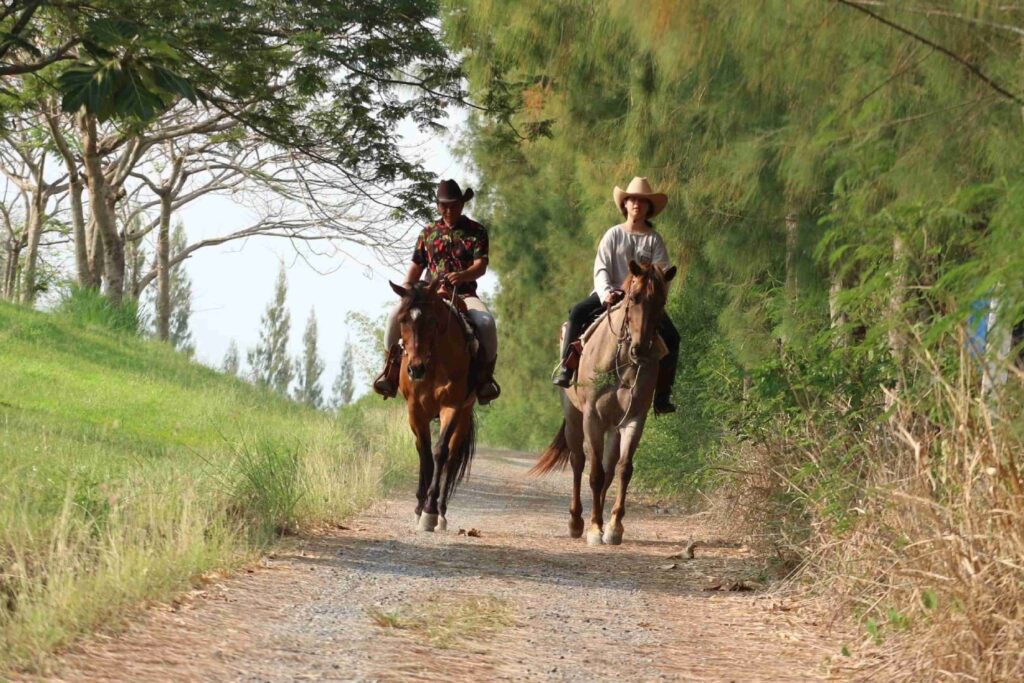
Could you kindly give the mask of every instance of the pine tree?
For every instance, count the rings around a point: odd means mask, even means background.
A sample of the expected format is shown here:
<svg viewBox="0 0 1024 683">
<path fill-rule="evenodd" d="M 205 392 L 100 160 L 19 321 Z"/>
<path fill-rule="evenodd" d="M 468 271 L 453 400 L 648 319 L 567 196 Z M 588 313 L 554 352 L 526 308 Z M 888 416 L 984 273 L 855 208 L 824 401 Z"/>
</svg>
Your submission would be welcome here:
<svg viewBox="0 0 1024 683">
<path fill-rule="evenodd" d="M 283 263 L 277 278 L 273 300 L 268 306 L 261 320 L 260 338 L 256 347 L 248 352 L 247 359 L 250 366 L 252 380 L 258 385 L 268 387 L 283 395 L 287 395 L 287 391 L 294 375 L 293 363 L 287 352 L 290 330 L 290 314 L 286 307 L 287 281 Z"/>
<path fill-rule="evenodd" d="M 240 371 L 240 352 L 236 342 L 233 338 L 229 344 L 222 362 L 222 371 L 227 374 L 238 376 Z"/>
<path fill-rule="evenodd" d="M 351 345 L 347 340 L 342 354 L 340 368 L 332 387 L 332 406 L 336 409 L 351 403 L 354 392 L 354 358 Z"/>
<path fill-rule="evenodd" d="M 295 361 L 300 370 L 298 377 L 298 385 L 294 391 L 295 400 L 308 406 L 317 409 L 321 407 L 323 403 L 322 389 L 320 385 L 320 378 L 324 369 L 324 364 L 318 353 L 318 335 L 315 309 L 310 312 L 303 338 L 303 355 Z"/>
<path fill-rule="evenodd" d="M 192 310 L 192 284 L 183 262 L 174 267 L 170 274 L 170 332 L 169 339 L 173 347 L 191 356 L 195 350 L 189 323 Z M 177 222 L 172 237 L 171 248 L 172 258 L 181 252 L 188 244 L 183 223 Z"/>
</svg>

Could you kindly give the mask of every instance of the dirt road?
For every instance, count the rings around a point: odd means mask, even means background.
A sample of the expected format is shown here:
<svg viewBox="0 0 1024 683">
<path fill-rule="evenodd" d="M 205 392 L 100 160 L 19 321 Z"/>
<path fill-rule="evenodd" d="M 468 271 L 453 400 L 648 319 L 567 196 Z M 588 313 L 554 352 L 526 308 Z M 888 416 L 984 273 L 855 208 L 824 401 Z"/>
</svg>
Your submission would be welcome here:
<svg viewBox="0 0 1024 683">
<path fill-rule="evenodd" d="M 412 494 L 382 504 L 338 530 L 272 555 L 261 567 L 213 584 L 172 606 L 155 607 L 118 636 L 93 638 L 62 659 L 58 680 L 149 681 L 180 680 L 270 681 L 315 680 L 790 681 L 831 680 L 826 659 L 837 655 L 840 645 L 821 635 L 810 614 L 762 591 L 734 592 L 705 590 L 750 579 L 758 564 L 743 547 L 726 541 L 698 515 L 663 514 L 650 507 L 635 505 L 628 512 L 623 546 L 591 548 L 567 536 L 568 476 L 559 474 L 540 481 L 525 477 L 532 456 L 484 450 L 449 508 L 449 532 L 415 533 Z M 667 559 L 692 539 L 717 541 L 697 549 L 695 559 Z M 460 528 L 480 535 L 459 535 Z"/>
</svg>

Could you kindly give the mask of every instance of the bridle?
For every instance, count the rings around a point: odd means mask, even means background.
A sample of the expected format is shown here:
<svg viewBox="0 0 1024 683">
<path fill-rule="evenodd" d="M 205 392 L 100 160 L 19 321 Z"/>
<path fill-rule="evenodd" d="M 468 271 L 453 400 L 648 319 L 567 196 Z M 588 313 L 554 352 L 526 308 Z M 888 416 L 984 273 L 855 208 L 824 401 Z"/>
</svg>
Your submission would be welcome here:
<svg viewBox="0 0 1024 683">
<path fill-rule="evenodd" d="M 629 343 L 628 325 L 630 309 L 633 303 L 633 297 L 627 291 L 624 295 L 625 304 L 621 326 L 617 334 L 611 322 L 612 306 L 609 306 L 606 314 L 608 329 L 616 341 L 614 360 L 614 369 L 619 388 L 625 388 L 622 375 L 622 369 L 632 366 L 636 366 L 636 373 L 632 385 L 628 387 L 629 393 L 629 399 L 622 418 L 615 428 L 621 428 L 631 414 L 633 401 L 636 395 L 636 389 L 640 382 L 642 372 L 649 364 L 649 359 L 637 354 L 636 358 L 627 358 L 627 364 L 620 363 L 620 358 L 624 345 Z"/>
</svg>

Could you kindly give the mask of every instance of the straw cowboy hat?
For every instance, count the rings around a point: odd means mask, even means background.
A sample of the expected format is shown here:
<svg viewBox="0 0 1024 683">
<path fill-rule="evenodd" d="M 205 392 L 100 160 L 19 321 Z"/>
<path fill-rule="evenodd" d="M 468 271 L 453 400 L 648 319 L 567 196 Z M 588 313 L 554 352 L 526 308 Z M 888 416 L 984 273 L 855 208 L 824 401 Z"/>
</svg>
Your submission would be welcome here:
<svg viewBox="0 0 1024 683">
<path fill-rule="evenodd" d="M 653 207 L 647 217 L 652 218 L 664 209 L 668 201 L 667 195 L 663 193 L 654 193 L 646 177 L 634 177 L 624 192 L 617 185 L 612 192 L 615 203 L 622 213 L 626 216 L 626 210 L 624 206 L 625 200 L 632 197 L 648 200 Z"/>
<path fill-rule="evenodd" d="M 474 191 L 468 187 L 464 193 L 458 183 L 452 179 L 441 180 L 438 186 L 436 196 L 436 200 L 438 204 L 443 204 L 459 202 L 468 202 L 474 197 Z"/>
</svg>

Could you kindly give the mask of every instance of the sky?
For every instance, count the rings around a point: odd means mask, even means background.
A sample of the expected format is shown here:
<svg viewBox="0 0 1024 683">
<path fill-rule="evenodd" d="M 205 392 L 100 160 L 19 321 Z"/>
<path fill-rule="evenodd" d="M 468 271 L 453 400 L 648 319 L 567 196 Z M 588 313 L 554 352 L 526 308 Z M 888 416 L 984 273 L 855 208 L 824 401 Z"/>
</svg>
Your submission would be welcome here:
<svg viewBox="0 0 1024 683">
<path fill-rule="evenodd" d="M 300 258 L 287 240 L 262 237 L 199 250 L 183 264 L 192 282 L 193 306 L 191 325 L 198 361 L 219 368 L 232 339 L 238 344 L 244 364 L 245 352 L 258 343 L 260 319 L 272 297 L 279 264 L 284 263 L 288 280 L 287 305 L 291 314 L 290 348 L 294 357 L 301 354 L 303 332 L 311 309 L 317 313 L 319 351 L 326 367 L 320 383 L 327 397 L 339 367 L 346 340 L 357 343 L 357 334 L 345 320 L 350 312 L 359 312 L 376 319 L 398 300 L 387 283 L 388 277 L 400 283 L 405 273 L 384 265 L 366 249 L 353 245 L 348 256 Z M 402 130 L 403 140 L 429 171 L 441 178 L 455 178 L 463 188 L 476 185 L 466 169 L 448 150 L 466 123 L 465 111 L 453 111 L 447 123 L 448 134 L 434 137 L 424 135 L 411 125 Z M 240 229 L 250 222 L 254 213 L 226 197 L 207 197 L 183 208 L 177 216 L 182 220 L 190 242 Z M 493 292 L 498 282 L 490 272 L 480 281 L 483 292 Z M 356 397 L 369 390 L 365 376 L 357 374 Z M 411 255 L 416 232 L 410 233 L 408 250 Z M 472 203 L 465 212 L 473 216 Z"/>
</svg>

